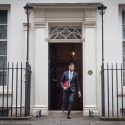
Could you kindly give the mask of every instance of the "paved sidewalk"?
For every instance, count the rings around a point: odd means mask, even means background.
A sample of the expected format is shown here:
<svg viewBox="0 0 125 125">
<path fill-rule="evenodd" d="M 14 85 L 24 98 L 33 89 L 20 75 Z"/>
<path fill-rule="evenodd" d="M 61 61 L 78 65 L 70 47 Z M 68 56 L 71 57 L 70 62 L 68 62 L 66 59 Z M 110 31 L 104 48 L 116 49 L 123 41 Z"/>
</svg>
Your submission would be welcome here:
<svg viewBox="0 0 125 125">
<path fill-rule="evenodd" d="M 84 117 L 81 115 L 72 114 L 72 119 L 66 119 L 66 115 L 64 112 L 63 116 L 56 115 L 56 114 L 51 116 L 50 114 L 48 117 L 34 118 L 29 119 L 31 120 L 2 120 L 0 121 L 0 125 L 125 125 L 125 121 L 102 121 L 97 118 L 91 119 L 87 118 L 89 117 Z"/>
</svg>

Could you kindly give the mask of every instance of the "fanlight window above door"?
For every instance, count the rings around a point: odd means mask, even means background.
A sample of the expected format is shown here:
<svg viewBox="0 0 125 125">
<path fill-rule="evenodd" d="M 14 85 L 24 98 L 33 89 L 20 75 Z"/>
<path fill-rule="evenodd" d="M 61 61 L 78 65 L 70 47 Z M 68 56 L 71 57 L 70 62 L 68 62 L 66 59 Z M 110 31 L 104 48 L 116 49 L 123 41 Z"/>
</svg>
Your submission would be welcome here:
<svg viewBox="0 0 125 125">
<path fill-rule="evenodd" d="M 82 32 L 81 27 L 79 26 L 50 26 L 50 37 L 48 37 L 52 40 L 57 39 L 76 39 L 80 40 L 82 35 L 81 36 Z"/>
</svg>

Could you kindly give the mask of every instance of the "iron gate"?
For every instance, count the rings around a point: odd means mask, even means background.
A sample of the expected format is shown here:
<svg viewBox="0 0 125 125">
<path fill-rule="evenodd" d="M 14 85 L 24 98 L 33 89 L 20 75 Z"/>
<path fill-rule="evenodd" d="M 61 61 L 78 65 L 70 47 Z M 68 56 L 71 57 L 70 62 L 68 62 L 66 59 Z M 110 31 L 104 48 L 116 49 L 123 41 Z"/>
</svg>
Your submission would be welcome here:
<svg viewBox="0 0 125 125">
<path fill-rule="evenodd" d="M 30 93 L 31 75 L 31 67 L 28 62 L 24 63 L 25 64 L 16 62 L 18 63 L 14 64 L 13 62 L 12 64 L 8 63 L 7 66 L 4 63 L 2 67 L 0 67 L 0 117 L 20 117 L 25 117 L 30 115 Z"/>
<path fill-rule="evenodd" d="M 115 64 L 116 65 L 110 64 L 105 65 L 107 66 L 102 66 L 101 74 L 102 86 L 102 118 L 115 118 L 124 119 L 125 117 L 125 94 L 124 90 L 125 84 L 125 68 L 124 70 L 122 63 L 121 65 Z"/>
</svg>

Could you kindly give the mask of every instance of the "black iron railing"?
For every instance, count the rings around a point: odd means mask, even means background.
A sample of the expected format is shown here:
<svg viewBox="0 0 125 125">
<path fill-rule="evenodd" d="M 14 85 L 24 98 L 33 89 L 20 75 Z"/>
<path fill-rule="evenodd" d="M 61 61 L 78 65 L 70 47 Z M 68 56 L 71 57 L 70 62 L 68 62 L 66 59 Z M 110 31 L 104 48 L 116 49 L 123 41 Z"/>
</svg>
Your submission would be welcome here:
<svg viewBox="0 0 125 125">
<path fill-rule="evenodd" d="M 8 63 L 6 67 L 3 63 L 3 65 L 0 69 L 0 117 L 20 117 L 29 116 L 30 114 L 30 93 L 31 75 L 31 68 L 29 64 L 30 63 L 15 63 L 17 64 L 11 63 L 13 64 Z"/>
<path fill-rule="evenodd" d="M 125 94 L 124 90 L 125 84 L 125 69 L 121 63 L 121 65 L 115 64 L 116 65 L 111 64 L 107 64 L 107 65 L 102 67 L 101 75 L 102 83 L 102 117 L 105 118 L 125 118 Z"/>
</svg>

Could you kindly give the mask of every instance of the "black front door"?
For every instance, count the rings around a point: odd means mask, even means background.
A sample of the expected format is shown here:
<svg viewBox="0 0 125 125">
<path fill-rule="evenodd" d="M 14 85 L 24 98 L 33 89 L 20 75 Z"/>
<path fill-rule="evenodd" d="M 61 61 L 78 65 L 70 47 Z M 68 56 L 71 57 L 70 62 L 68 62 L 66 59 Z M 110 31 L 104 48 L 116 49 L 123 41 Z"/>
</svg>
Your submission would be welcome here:
<svg viewBox="0 0 125 125">
<path fill-rule="evenodd" d="M 80 43 L 49 43 L 49 110 L 61 110 L 62 104 L 62 100 L 63 92 L 60 86 L 60 80 L 62 75 L 65 70 L 68 70 L 68 66 L 69 62 L 74 62 L 76 66 L 76 72 L 78 72 L 79 76 L 81 91 L 82 93 L 82 84 L 83 86 L 82 79 L 82 44 Z M 80 99 L 76 96 L 75 101 L 73 109 L 76 110 L 82 110 L 83 108 L 82 102 L 83 102 L 82 98 Z"/>
</svg>

